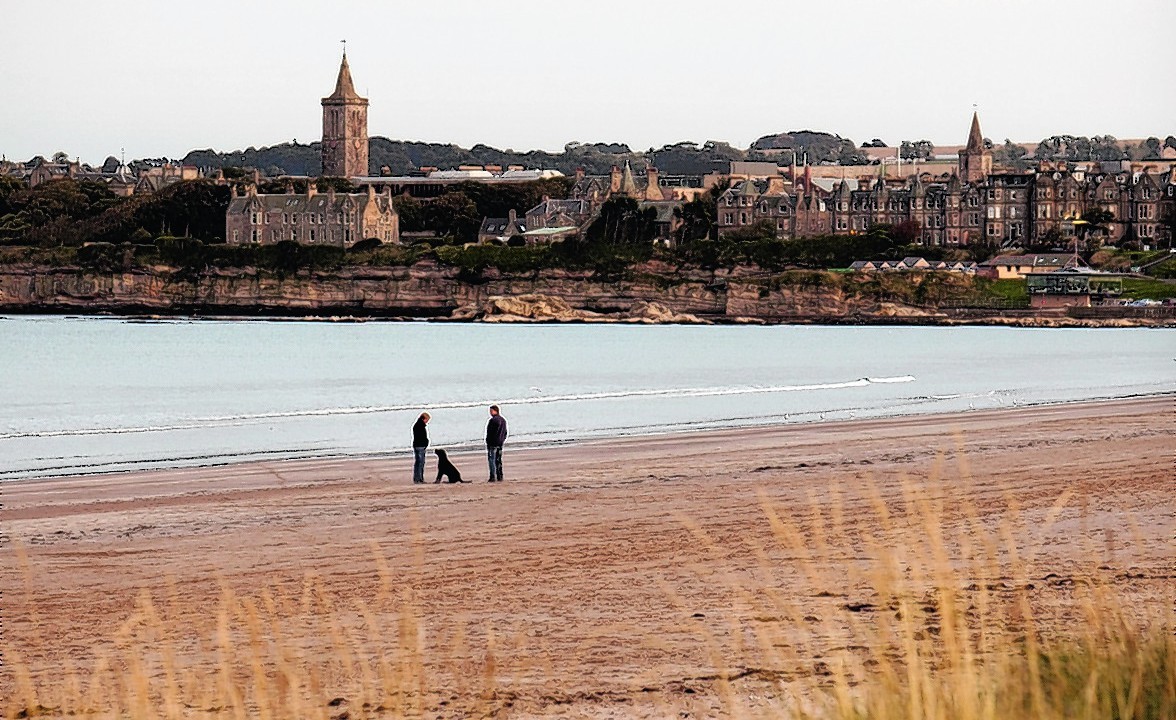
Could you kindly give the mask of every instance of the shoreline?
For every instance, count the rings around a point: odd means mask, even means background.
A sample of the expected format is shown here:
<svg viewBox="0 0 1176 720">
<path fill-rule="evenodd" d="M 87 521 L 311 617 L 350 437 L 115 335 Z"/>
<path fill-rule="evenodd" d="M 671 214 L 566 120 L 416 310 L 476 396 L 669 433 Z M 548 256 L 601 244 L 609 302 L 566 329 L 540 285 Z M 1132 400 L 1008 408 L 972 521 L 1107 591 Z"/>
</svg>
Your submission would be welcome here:
<svg viewBox="0 0 1176 720">
<path fill-rule="evenodd" d="M 1168 400 L 1176 413 L 1176 390 L 1163 392 L 1065 401 L 1048 401 L 1017 406 L 958 411 L 895 414 L 861 418 L 818 419 L 753 424 L 699 427 L 694 429 L 674 429 L 592 436 L 546 441 L 527 441 L 511 443 L 507 446 L 510 455 L 548 453 L 566 449 L 585 449 L 601 446 L 690 442 L 703 437 L 738 440 L 757 435 L 779 435 L 791 430 L 823 428 L 833 431 L 852 426 L 866 430 L 887 424 L 907 424 L 912 422 L 939 423 L 970 418 L 983 419 L 991 415 L 1030 414 L 1061 408 L 1094 409 Z M 88 472 L 13 478 L 0 480 L 0 489 L 12 488 L 21 484 L 53 483 L 91 478 L 121 478 L 173 472 L 230 471 L 236 467 L 246 472 L 253 468 L 280 465 L 303 465 L 377 462 L 384 463 L 399 462 L 411 457 L 411 451 L 405 448 L 379 452 L 352 454 L 328 454 L 268 459 L 251 459 Z M 472 445 L 453 445 L 446 447 L 454 458 L 479 457 L 484 453 L 476 443 Z"/>
<path fill-rule="evenodd" d="M 691 320 L 636 317 L 534 317 L 504 315 L 481 317 L 454 317 L 446 311 L 415 314 L 391 313 L 379 310 L 363 312 L 351 307 L 324 308 L 313 313 L 296 307 L 285 313 L 272 306 L 258 306 L 250 312 L 231 312 L 234 308 L 181 307 L 164 310 L 147 306 L 126 306 L 48 307 L 0 306 L 0 317 L 44 317 L 108 319 L 130 322 L 209 321 L 218 322 L 435 323 L 476 324 L 517 323 L 544 325 L 574 325 L 593 324 L 691 326 L 701 325 L 730 326 L 750 325 L 771 326 L 807 325 L 847 327 L 969 327 L 980 326 L 1041 329 L 1060 328 L 1176 328 L 1176 314 L 1170 313 L 1171 308 L 1093 307 L 1084 310 L 1105 311 L 1106 316 L 1080 317 L 1054 311 L 996 311 L 969 309 L 915 308 L 915 313 L 882 314 L 759 316 L 700 315 Z"/>
</svg>

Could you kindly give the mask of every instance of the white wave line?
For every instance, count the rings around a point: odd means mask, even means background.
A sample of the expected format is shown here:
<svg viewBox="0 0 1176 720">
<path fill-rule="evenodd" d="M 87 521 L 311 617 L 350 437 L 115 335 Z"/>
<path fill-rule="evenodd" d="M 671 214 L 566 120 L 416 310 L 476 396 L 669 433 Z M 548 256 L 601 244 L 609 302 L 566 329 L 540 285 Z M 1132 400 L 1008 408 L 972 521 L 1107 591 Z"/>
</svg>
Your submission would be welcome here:
<svg viewBox="0 0 1176 720">
<path fill-rule="evenodd" d="M 503 400 L 456 401 L 441 403 L 340 407 L 264 413 L 205 417 L 181 424 L 111 428 L 93 428 L 0 433 L 0 440 L 32 437 L 43 438 L 107 434 L 128 434 L 173 431 L 234 426 L 262 420 L 330 416 L 372 414 L 413 410 L 459 409 L 487 406 L 493 403 L 504 405 L 528 405 L 636 397 L 706 397 L 854 388 L 877 384 L 914 382 L 913 375 L 884 378 L 862 378 L 852 381 L 798 385 L 686 388 L 633 390 L 518 398 Z"/>
</svg>

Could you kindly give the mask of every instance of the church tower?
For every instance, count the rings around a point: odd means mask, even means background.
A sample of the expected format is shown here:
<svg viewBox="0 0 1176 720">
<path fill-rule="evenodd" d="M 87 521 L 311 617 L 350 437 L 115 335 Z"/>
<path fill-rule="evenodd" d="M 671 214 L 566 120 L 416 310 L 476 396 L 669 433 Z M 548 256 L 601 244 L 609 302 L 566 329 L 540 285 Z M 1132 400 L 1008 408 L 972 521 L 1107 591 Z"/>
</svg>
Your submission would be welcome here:
<svg viewBox="0 0 1176 720">
<path fill-rule="evenodd" d="M 323 127 L 321 148 L 323 176 L 350 178 L 369 175 L 368 161 L 369 153 L 367 122 L 368 99 L 359 96 L 354 87 L 345 51 L 344 52 L 334 92 L 328 97 L 322 99 L 323 115 Z"/>
<path fill-rule="evenodd" d="M 983 182 L 991 172 L 993 163 L 992 151 L 985 148 L 978 119 L 978 114 L 974 112 L 967 144 L 959 156 L 959 165 L 960 177 L 964 182 L 973 183 Z"/>
</svg>

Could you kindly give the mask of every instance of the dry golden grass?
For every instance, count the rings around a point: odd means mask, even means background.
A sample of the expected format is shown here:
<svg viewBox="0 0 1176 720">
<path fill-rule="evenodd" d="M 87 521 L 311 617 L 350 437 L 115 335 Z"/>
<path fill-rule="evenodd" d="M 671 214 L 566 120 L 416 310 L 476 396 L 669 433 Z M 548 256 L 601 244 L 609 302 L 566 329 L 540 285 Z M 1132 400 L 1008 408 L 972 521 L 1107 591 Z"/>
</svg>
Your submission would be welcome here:
<svg viewBox="0 0 1176 720">
<path fill-rule="evenodd" d="M 802 587 L 774 584 L 771 548 L 757 548 L 753 574 L 726 568 L 720 546 L 684 517 L 699 543 L 698 577 L 724 584 L 759 623 L 747 624 L 747 612 L 725 618 L 736 647 L 702 628 L 696 640 L 719 670 L 707 686 L 721 701 L 722 715 L 735 718 L 795 717 L 816 720 L 1004 720 L 1008 719 L 1165 720 L 1176 718 L 1176 642 L 1171 607 L 1134 607 L 1111 585 L 1098 581 L 1099 550 L 1089 548 L 1090 572 L 1046 579 L 1030 577 L 1024 534 L 1041 534 L 1075 500 L 1063 493 L 1043 525 L 1022 527 L 1014 504 L 997 520 L 910 486 L 900 503 L 873 496 L 874 523 L 846 526 L 840 487 L 827 488 L 801 513 L 760 502 L 775 541 L 802 571 Z M 514 695 L 509 678 L 499 677 L 500 658 L 527 658 L 511 667 L 547 676 L 558 694 L 558 671 L 543 664 L 544 649 L 498 628 L 470 626 L 457 617 L 446 627 L 427 627 L 411 587 L 400 586 L 374 544 L 371 555 L 381 582 L 375 597 L 337 597 L 326 592 L 321 579 L 309 573 L 296 591 L 260 586 L 248 595 L 223 587 L 217 607 L 204 609 L 204 633 L 186 633 L 174 619 L 194 609 L 178 607 L 174 588 L 142 593 L 115 638 L 94 652 L 93 666 L 33 672 L 17 647 L 4 647 L 16 691 L 4 706 L 5 717 L 182 718 L 339 718 L 510 717 Z M 844 613 L 814 618 L 802 600 L 848 587 L 869 587 L 869 597 L 844 603 Z M 1067 586 L 1065 602 L 1043 604 L 1035 591 L 1045 582 Z M 809 642 L 815 626 L 835 649 L 815 664 Z M 673 696 L 659 700 L 654 716 L 677 716 L 678 704 Z M 328 651 L 308 651 L 307 637 L 329 638 Z M 868 557 L 869 563 L 840 563 L 847 554 Z"/>
</svg>

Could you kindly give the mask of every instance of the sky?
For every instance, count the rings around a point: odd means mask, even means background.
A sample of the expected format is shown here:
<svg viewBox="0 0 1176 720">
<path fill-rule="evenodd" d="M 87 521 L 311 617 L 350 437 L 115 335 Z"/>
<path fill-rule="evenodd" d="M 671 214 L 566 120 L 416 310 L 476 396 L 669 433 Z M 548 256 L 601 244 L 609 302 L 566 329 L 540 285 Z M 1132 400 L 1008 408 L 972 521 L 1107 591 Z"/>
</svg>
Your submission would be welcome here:
<svg viewBox="0 0 1176 720">
<path fill-rule="evenodd" d="M 1056 134 L 1138 137 L 1176 135 L 1176 0 L 896 0 L 593 2 L 446 0 L 423 2 L 344 0 L 202 0 L 182 3 L 165 0 L 0 0 L 4 39 L 0 67 L 0 154 L 17 160 L 62 151 L 97 165 L 107 156 L 180 158 L 191 149 L 233 150 L 320 138 L 322 98 L 333 90 L 344 38 L 357 90 L 370 99 L 369 134 L 393 139 L 558 151 L 568 142 L 622 142 L 637 151 L 683 141 L 724 141 L 743 148 L 763 135 L 806 128 L 834 133 L 858 142 L 929 139 L 939 145 L 964 143 L 974 104 L 987 138 L 1031 142 Z"/>
</svg>

